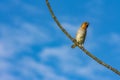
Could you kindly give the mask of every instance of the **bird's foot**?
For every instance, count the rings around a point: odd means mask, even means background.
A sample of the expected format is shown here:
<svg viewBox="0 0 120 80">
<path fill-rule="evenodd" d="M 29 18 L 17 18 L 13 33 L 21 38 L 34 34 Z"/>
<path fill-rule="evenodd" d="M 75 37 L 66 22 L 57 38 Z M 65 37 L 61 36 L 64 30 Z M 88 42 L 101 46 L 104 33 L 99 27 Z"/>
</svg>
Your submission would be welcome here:
<svg viewBox="0 0 120 80">
<path fill-rule="evenodd" d="M 76 39 L 73 38 L 73 42 L 76 42 Z"/>
</svg>

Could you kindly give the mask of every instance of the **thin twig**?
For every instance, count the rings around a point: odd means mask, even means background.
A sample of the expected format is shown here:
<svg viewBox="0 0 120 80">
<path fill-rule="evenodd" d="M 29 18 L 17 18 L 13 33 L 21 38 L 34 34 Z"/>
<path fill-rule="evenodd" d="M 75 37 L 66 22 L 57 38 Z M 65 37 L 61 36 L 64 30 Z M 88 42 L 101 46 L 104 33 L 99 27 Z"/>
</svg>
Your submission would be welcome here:
<svg viewBox="0 0 120 80">
<path fill-rule="evenodd" d="M 53 12 L 51 7 L 48 1 L 49 0 L 46 0 L 46 3 L 50 12 L 52 16 L 52 17 L 58 26 L 62 31 L 62 33 L 63 31 L 65 35 L 74 43 L 86 54 L 94 60 L 100 64 L 107 68 L 115 73 L 120 76 L 120 71 L 119 71 L 111 66 L 105 63 L 93 55 L 88 51 L 87 52 L 87 48 L 86 50 L 83 46 L 79 46 L 77 42 L 76 43 L 76 39 L 75 41 L 73 37 L 72 39 L 72 37 L 62 26 L 59 22 L 54 14 L 54 12 Z"/>
</svg>

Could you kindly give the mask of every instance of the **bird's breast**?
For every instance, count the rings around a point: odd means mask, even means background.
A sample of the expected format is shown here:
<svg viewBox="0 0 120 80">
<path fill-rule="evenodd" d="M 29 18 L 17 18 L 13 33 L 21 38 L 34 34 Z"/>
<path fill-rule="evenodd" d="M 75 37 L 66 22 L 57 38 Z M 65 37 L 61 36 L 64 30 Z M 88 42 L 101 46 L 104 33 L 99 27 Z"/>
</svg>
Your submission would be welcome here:
<svg viewBox="0 0 120 80">
<path fill-rule="evenodd" d="M 77 42 L 82 41 L 84 39 L 86 31 L 84 30 L 78 30 L 77 35 L 76 33 L 76 38 Z"/>
</svg>

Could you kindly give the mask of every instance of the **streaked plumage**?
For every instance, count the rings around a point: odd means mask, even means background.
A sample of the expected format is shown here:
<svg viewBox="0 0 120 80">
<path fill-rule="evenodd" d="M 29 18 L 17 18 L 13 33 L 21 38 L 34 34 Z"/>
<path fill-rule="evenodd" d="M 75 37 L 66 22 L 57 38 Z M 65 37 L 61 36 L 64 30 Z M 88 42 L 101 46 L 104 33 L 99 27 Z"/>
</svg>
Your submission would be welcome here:
<svg viewBox="0 0 120 80">
<path fill-rule="evenodd" d="M 87 28 L 89 24 L 88 22 L 84 22 L 78 30 L 77 34 L 76 35 L 76 41 L 80 44 L 78 45 L 83 46 L 85 39 L 87 31 Z M 76 44 L 74 44 L 70 47 L 75 48 L 76 46 Z"/>
</svg>

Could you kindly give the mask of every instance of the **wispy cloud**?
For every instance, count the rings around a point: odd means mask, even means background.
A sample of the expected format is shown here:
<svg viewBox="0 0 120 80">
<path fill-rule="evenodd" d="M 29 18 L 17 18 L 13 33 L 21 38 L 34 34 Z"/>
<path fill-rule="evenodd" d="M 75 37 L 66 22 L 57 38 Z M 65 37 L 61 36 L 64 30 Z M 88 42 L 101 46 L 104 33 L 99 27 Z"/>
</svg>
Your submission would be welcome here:
<svg viewBox="0 0 120 80">
<path fill-rule="evenodd" d="M 26 58 L 23 58 L 19 61 L 18 61 L 16 65 L 14 65 L 9 62 L 5 61 L 1 61 L 0 64 L 1 64 L 0 69 L 0 74 L 1 80 L 9 80 L 7 79 L 12 80 L 20 80 L 24 79 L 29 80 L 29 79 L 36 80 L 40 79 L 43 80 L 55 80 L 53 79 L 58 80 L 68 80 L 66 77 L 56 74 L 56 72 L 50 67 L 46 65 L 36 61 L 33 59 L 29 57 L 24 57 Z M 15 76 L 14 74 L 15 72 Z"/>
<path fill-rule="evenodd" d="M 39 15 L 44 13 L 44 11 L 40 6 L 39 8 L 33 5 L 32 5 L 22 2 L 21 5 L 22 8 L 29 14 L 35 15 Z"/>
<path fill-rule="evenodd" d="M 19 9 L 21 10 L 19 11 L 24 11 L 24 13 L 28 13 L 27 14 L 36 16 L 40 15 L 44 13 L 44 10 L 40 7 L 42 6 L 38 7 L 37 5 L 30 4 L 26 2 L 19 0 L 9 0 L 11 1 L 7 0 L 5 3 L 4 1 L 0 3 L 0 10 L 4 12 L 8 12 L 11 11 L 9 12 L 13 11 L 12 12 L 18 8 Z M 36 4 L 37 4 L 37 3 L 36 2 Z M 40 5 L 41 5 L 41 4 L 40 3 Z M 6 5 L 7 5 L 7 6 L 6 7 Z"/>
<path fill-rule="evenodd" d="M 98 79 L 102 79 L 111 80 L 109 79 L 111 78 L 107 77 L 100 76 L 98 75 L 94 73 L 101 71 L 102 73 L 103 69 L 105 71 L 103 67 L 101 66 L 100 66 L 94 62 L 92 61 L 88 61 L 90 62 L 85 65 L 85 63 L 83 67 L 83 64 L 81 64 L 85 62 L 83 60 L 79 58 L 81 56 L 77 57 L 77 54 L 74 54 L 79 52 L 75 52 L 69 48 L 65 46 L 61 46 L 63 47 L 53 48 L 48 48 L 44 50 L 44 51 L 40 53 L 40 57 L 43 61 L 44 62 L 49 61 L 50 58 L 48 57 L 57 58 L 58 60 L 59 61 L 55 64 L 60 66 L 60 72 L 62 73 L 69 74 L 73 74 L 78 75 L 84 77 L 88 79 L 94 80 Z M 54 57 L 52 57 L 53 55 Z"/>
<path fill-rule="evenodd" d="M 59 38 L 57 37 L 61 38 L 58 42 L 65 39 L 57 29 L 54 33 L 50 30 L 45 31 L 45 30 L 44 26 L 38 25 L 33 24 L 32 22 L 30 23 L 26 21 L 17 21 L 17 19 L 16 18 L 14 21 L 12 17 L 13 23 L 13 25 L 9 24 L 0 24 L 0 74 L 0 79 L 3 80 L 40 80 L 72 80 L 69 76 L 73 75 L 81 77 L 83 77 L 87 80 L 101 80 L 103 79 L 108 80 L 112 80 L 111 76 L 109 77 L 106 75 L 96 74 L 99 73 L 106 73 L 107 71 L 101 66 L 93 61 L 92 61 L 88 59 L 86 61 L 86 56 L 80 53 L 82 53 L 83 52 L 77 49 L 79 48 L 74 49 L 74 50 L 70 48 L 70 45 L 64 42 L 64 45 L 57 46 L 53 47 L 44 46 L 46 47 L 40 46 L 55 40 Z M 13 2 L 7 6 L 2 5 L 1 7 L 4 7 L 6 11 L 11 10 L 15 7 L 20 7 L 20 9 L 24 9 L 25 13 L 32 15 L 34 14 L 34 15 L 43 13 L 42 8 L 39 9 L 37 6 L 32 5 L 28 3 L 25 3 L 19 0 L 10 0 Z M 86 9 L 90 8 L 88 11 L 86 18 L 89 18 L 89 20 L 96 20 L 96 16 L 102 15 L 102 11 L 101 7 L 103 3 L 101 2 L 102 0 L 97 1 L 93 0 L 92 0 L 94 3 L 89 2 L 85 5 L 87 5 Z M 37 45 L 41 47 L 42 48 L 39 53 L 34 53 L 34 55 L 38 54 L 37 58 L 27 56 L 30 55 L 25 56 L 21 56 L 19 60 L 12 58 L 14 57 L 23 51 L 32 53 L 31 52 L 31 48 L 29 47 L 33 45 Z M 95 38 L 93 34 L 93 30 L 91 26 L 88 31 L 87 40 L 84 46 L 88 48 L 86 49 L 93 49 L 93 47 L 99 46 L 100 43 L 95 44 L 93 40 L 91 40 Z M 67 22 L 62 22 L 62 24 L 68 31 L 69 32 L 74 36 L 75 36 L 77 30 L 80 26 L 80 24 L 74 24 Z M 110 38 L 109 42 L 119 43 L 119 34 L 112 34 Z M 94 17 L 90 16 L 91 14 L 95 15 Z M 74 20 L 77 21 L 76 17 L 74 17 Z M 55 42 L 54 42 L 50 44 L 55 44 Z M 55 34 L 53 38 L 53 35 L 50 34 Z M 70 20 L 68 16 L 68 20 Z M 93 8 L 96 7 L 95 9 Z"/>
<path fill-rule="evenodd" d="M 26 68 L 25 69 L 27 69 L 27 71 L 26 72 L 29 72 L 32 68 L 34 71 L 37 71 L 38 74 L 40 74 L 42 76 L 43 80 L 52 80 L 55 79 L 55 80 L 68 80 L 65 77 L 56 74 L 55 71 L 50 67 L 44 64 L 39 63 L 31 59 L 31 58 L 27 58 L 23 60 L 23 62 L 22 63 L 25 63 L 23 64 Z M 22 72 L 25 71 L 23 70 Z M 28 64 L 26 65 L 26 63 Z M 24 68 L 24 67 L 23 68 Z M 26 75 L 26 74 L 25 74 Z M 35 75 L 35 74 L 34 74 Z M 32 76 L 32 75 L 31 76 Z"/>
<path fill-rule="evenodd" d="M 1 44 L 0 47 L 0 56 L 4 57 L 7 56 L 11 56 L 9 55 L 13 56 L 10 54 L 13 54 L 17 52 L 25 49 L 29 50 L 29 46 L 35 44 L 42 44 L 44 42 L 49 42 L 51 39 L 49 35 L 50 34 L 45 33 L 43 29 L 43 32 L 40 27 L 34 25 L 26 22 L 22 22 L 19 26 L 17 24 L 16 27 L 12 27 L 12 28 L 8 25 L 6 25 L 2 24 L 1 27 L 0 32 L 1 36 L 0 43 Z"/>
</svg>

